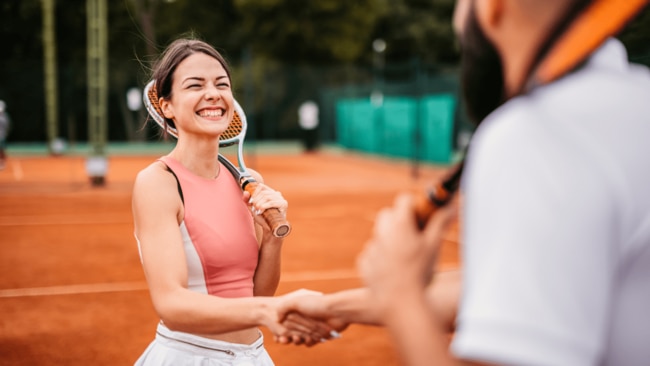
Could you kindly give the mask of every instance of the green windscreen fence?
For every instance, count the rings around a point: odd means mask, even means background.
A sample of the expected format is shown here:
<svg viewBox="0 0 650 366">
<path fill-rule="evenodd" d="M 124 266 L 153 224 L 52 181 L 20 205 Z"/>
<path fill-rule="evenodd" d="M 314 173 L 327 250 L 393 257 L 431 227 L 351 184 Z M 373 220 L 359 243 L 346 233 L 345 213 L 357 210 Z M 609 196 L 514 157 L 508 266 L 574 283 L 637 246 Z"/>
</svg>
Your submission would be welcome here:
<svg viewBox="0 0 650 366">
<path fill-rule="evenodd" d="M 372 101 L 368 98 L 339 99 L 336 103 L 336 121 L 337 143 L 346 148 L 375 154 L 414 159 L 436 163 L 450 163 L 453 153 L 453 142 L 454 122 L 457 100 L 452 94 L 433 94 L 419 98 L 407 97 L 385 97 L 379 101 Z"/>
</svg>

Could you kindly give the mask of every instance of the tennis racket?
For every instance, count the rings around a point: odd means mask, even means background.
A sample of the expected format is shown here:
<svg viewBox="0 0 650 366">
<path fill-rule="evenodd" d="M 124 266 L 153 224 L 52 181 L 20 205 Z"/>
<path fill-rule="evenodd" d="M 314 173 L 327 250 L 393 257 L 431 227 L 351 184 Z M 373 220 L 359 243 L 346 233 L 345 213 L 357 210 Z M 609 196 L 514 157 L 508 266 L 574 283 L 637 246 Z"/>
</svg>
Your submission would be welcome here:
<svg viewBox="0 0 650 366">
<path fill-rule="evenodd" d="M 557 35 L 558 38 L 553 40 L 553 47 L 543 55 L 541 60 L 537 60 L 533 68 L 531 77 L 524 79 L 534 81 L 521 86 L 521 93 L 528 92 L 529 88 L 539 85 L 550 83 L 569 72 L 588 57 L 603 41 L 617 32 L 635 16 L 650 4 L 650 0 L 632 0 L 624 1 L 594 0 L 574 21 L 567 31 Z M 430 216 L 434 214 L 437 209 L 447 204 L 453 197 L 458 188 L 465 158 L 460 162 L 443 181 L 428 191 L 426 195 L 422 195 L 416 203 L 415 215 L 419 229 L 424 228 Z"/>
<path fill-rule="evenodd" d="M 252 177 L 245 165 L 243 157 L 243 144 L 247 128 L 247 124 L 246 117 L 242 108 L 236 100 L 234 100 L 235 113 L 227 129 L 220 135 L 219 142 L 219 147 L 225 147 L 237 145 L 237 167 L 226 158 L 219 153 L 218 159 L 231 173 L 235 178 L 242 189 L 252 194 L 259 183 Z M 143 94 L 143 100 L 149 114 L 160 127 L 167 130 L 165 131 L 177 139 L 178 133 L 176 129 L 165 122 L 162 111 L 158 103 L 159 99 L 155 87 L 155 81 L 151 80 L 145 87 Z M 291 232 L 291 226 L 282 213 L 276 208 L 272 208 L 264 211 L 262 215 L 272 230 L 274 237 L 285 237 Z"/>
<path fill-rule="evenodd" d="M 422 195 L 417 199 L 415 207 L 415 213 L 416 223 L 419 229 L 423 230 L 431 216 L 440 208 L 441 208 L 450 202 L 459 187 L 464 165 L 464 158 L 459 164 L 455 166 L 445 179 L 428 190 L 426 194 Z"/>
</svg>

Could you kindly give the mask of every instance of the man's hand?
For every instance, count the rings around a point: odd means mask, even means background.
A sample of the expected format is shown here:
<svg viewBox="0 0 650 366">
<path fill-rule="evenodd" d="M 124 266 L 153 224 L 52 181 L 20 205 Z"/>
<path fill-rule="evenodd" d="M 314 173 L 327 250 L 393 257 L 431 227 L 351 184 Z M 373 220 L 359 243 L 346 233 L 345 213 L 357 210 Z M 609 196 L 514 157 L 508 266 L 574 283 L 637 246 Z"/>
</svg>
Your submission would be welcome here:
<svg viewBox="0 0 650 366">
<path fill-rule="evenodd" d="M 451 204 L 435 213 L 423 231 L 419 231 L 415 222 L 414 207 L 414 198 L 410 195 L 402 195 L 397 198 L 393 207 L 384 209 L 378 214 L 372 236 L 358 259 L 358 267 L 361 275 L 370 290 L 374 305 L 378 307 L 381 314 L 391 308 L 398 307 L 405 295 L 408 299 L 417 293 L 424 297 L 425 288 L 430 284 L 438 252 L 445 233 L 449 225 L 456 216 L 456 208 Z"/>
<path fill-rule="evenodd" d="M 327 296 L 308 294 L 304 294 L 301 296 L 292 296 L 284 298 L 279 308 L 279 318 L 285 328 L 299 333 L 306 334 L 308 329 L 314 330 L 312 323 L 319 324 L 315 332 L 311 332 L 309 339 L 305 340 L 291 336 L 282 336 L 276 337 L 276 341 L 285 344 L 289 343 L 298 344 L 303 344 L 310 346 L 331 339 L 340 338 L 339 332 L 347 328 L 348 324 L 341 319 L 334 316 L 328 309 L 327 300 Z"/>
<path fill-rule="evenodd" d="M 312 346 L 325 340 L 332 338 L 332 333 L 334 329 L 325 321 L 314 317 L 310 317 L 299 313 L 290 313 L 289 307 L 298 299 L 307 298 L 323 298 L 322 293 L 310 290 L 301 289 L 282 296 L 276 297 L 277 301 L 276 306 L 278 325 L 282 332 L 274 332 L 275 340 L 280 343 L 291 343 L 299 345 L 303 345 Z"/>
</svg>

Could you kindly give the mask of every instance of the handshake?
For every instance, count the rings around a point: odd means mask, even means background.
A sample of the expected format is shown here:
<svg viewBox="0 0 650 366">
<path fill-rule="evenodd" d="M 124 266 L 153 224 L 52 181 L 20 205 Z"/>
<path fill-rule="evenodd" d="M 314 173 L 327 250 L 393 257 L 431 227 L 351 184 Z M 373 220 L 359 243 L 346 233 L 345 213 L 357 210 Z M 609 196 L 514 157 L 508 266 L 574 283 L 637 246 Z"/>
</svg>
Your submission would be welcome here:
<svg viewBox="0 0 650 366">
<path fill-rule="evenodd" d="M 339 333 L 353 323 L 388 327 L 396 339 L 405 339 L 412 336 L 411 329 L 432 324 L 434 332 L 445 334 L 454 330 L 462 280 L 461 272 L 457 270 L 447 271 L 435 271 L 439 250 L 451 224 L 457 220 L 457 208 L 451 204 L 438 210 L 422 230 L 417 226 L 414 213 L 416 202 L 414 196 L 405 194 L 397 197 L 393 207 L 384 209 L 378 214 L 371 237 L 357 259 L 357 269 L 365 287 L 344 290 L 326 295 L 312 290 L 300 290 L 281 296 L 271 297 L 266 319 L 262 324 L 272 331 L 277 342 L 287 344 L 303 344 L 309 346 L 340 337 Z M 423 323 L 422 318 L 432 321 Z"/>
<path fill-rule="evenodd" d="M 396 200 L 394 207 L 382 210 L 378 215 L 372 237 L 357 259 L 357 269 L 366 287 L 345 290 L 325 295 L 311 290 L 300 290 L 281 296 L 271 298 L 273 302 L 267 326 L 274 334 L 276 342 L 300 344 L 311 346 L 324 341 L 340 337 L 339 333 L 353 323 L 388 327 L 397 331 L 408 330 L 410 322 L 421 326 L 421 319 L 428 317 L 435 318 L 438 326 L 448 332 L 453 330 L 461 286 L 461 272 L 457 270 L 434 273 L 439 250 L 451 223 L 456 220 L 457 209 L 452 205 L 440 209 L 422 231 L 416 225 L 414 213 L 415 199 L 408 195 L 401 195 Z M 405 316 L 421 309 L 427 310 L 422 318 Z"/>
<path fill-rule="evenodd" d="M 332 307 L 332 302 L 344 293 L 352 294 L 357 290 L 349 290 L 334 294 L 324 295 L 319 292 L 305 289 L 301 289 L 285 295 L 273 297 L 268 322 L 265 326 L 273 332 L 275 341 L 284 344 L 305 345 L 309 347 L 328 340 L 340 338 L 340 332 L 346 329 L 351 322 L 342 314 L 337 314 Z"/>
</svg>

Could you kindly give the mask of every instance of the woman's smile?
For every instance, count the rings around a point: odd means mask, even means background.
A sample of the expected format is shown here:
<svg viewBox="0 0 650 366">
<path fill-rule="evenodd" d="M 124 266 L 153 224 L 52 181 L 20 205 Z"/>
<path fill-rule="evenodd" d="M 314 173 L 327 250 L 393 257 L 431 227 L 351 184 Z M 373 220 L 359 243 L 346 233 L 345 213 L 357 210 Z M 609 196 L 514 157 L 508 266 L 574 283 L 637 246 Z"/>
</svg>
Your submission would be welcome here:
<svg viewBox="0 0 650 366">
<path fill-rule="evenodd" d="M 222 108 L 210 108 L 208 109 L 203 109 L 198 111 L 197 113 L 200 117 L 205 118 L 218 118 L 222 117 L 225 113 L 224 109 Z"/>
</svg>

